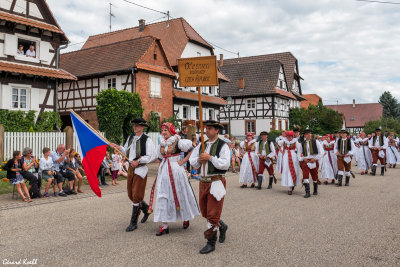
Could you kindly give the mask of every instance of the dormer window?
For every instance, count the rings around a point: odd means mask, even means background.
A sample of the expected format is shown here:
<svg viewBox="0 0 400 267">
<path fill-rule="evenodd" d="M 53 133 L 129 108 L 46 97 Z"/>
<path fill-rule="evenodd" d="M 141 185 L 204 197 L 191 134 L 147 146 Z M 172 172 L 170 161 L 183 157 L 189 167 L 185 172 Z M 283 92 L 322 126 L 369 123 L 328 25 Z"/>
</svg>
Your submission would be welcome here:
<svg viewBox="0 0 400 267">
<path fill-rule="evenodd" d="M 287 90 L 287 88 L 285 80 L 285 76 L 282 65 L 280 68 L 280 69 L 278 81 L 276 87 L 278 87 L 278 88 L 283 90 Z"/>
</svg>

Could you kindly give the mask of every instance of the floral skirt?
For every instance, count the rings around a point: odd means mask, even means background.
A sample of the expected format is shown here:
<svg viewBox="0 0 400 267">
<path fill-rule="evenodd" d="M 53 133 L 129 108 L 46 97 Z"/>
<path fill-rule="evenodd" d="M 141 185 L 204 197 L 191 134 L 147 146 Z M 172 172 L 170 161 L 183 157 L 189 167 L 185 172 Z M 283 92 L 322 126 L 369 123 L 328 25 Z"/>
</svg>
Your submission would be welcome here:
<svg viewBox="0 0 400 267">
<path fill-rule="evenodd" d="M 15 185 L 19 184 L 24 183 L 24 177 L 23 179 L 22 175 L 17 176 L 16 178 L 10 179 L 10 184 Z"/>
</svg>

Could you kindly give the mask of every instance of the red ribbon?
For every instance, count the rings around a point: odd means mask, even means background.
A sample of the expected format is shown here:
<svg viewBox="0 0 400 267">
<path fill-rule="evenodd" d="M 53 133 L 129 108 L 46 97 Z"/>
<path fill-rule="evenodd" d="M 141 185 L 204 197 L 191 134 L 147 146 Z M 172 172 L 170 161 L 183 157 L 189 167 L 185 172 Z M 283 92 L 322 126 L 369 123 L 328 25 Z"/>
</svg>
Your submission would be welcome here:
<svg viewBox="0 0 400 267">
<path fill-rule="evenodd" d="M 173 193 L 174 200 L 176 208 L 179 212 L 180 209 L 180 206 L 178 198 L 177 199 L 176 189 L 173 176 L 172 169 L 170 163 L 169 158 L 175 156 L 180 156 L 180 154 L 172 154 L 168 155 L 163 155 L 164 161 L 166 158 L 168 166 L 168 171 L 171 185 Z M 156 177 L 151 190 L 149 208 L 149 213 L 151 213 L 154 199 L 155 186 L 157 181 L 157 177 Z"/>
<path fill-rule="evenodd" d="M 297 178 L 293 162 L 291 152 L 291 150 L 295 150 L 297 146 L 293 145 L 291 147 L 287 147 L 286 143 L 284 146 L 284 147 L 287 152 L 288 150 L 288 153 L 289 167 L 293 182 L 293 185 L 297 184 L 296 183 Z"/>
<path fill-rule="evenodd" d="M 249 153 L 252 153 L 248 151 L 248 153 L 247 151 L 249 159 L 252 169 L 253 177 L 253 181 L 255 184 L 256 178 L 256 170 L 254 164 L 252 160 L 251 154 Z"/>
</svg>

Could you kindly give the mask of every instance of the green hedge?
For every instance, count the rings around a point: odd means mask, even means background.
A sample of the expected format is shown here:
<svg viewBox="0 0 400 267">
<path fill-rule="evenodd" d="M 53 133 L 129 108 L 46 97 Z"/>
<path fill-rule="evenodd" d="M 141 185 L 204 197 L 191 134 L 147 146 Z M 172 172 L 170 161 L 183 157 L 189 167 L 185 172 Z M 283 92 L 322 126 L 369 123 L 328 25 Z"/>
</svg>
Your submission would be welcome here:
<svg viewBox="0 0 400 267">
<path fill-rule="evenodd" d="M 0 110 L 0 124 L 2 124 L 6 132 L 30 132 L 34 131 L 41 132 L 49 132 L 53 131 L 54 126 L 56 123 L 58 116 L 59 124 L 59 128 L 61 128 L 61 122 L 59 114 L 54 112 L 48 111 L 41 113 L 38 117 L 37 123 L 35 123 L 35 111 L 31 110 L 27 112 L 22 111 L 6 110 Z"/>
</svg>

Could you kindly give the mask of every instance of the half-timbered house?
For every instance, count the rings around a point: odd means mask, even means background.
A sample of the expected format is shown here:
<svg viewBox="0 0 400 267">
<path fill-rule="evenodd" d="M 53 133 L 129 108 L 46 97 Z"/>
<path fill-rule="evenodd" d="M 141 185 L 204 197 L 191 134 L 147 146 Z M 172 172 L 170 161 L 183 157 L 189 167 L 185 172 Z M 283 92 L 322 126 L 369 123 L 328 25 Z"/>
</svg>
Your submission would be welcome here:
<svg viewBox="0 0 400 267">
<path fill-rule="evenodd" d="M 161 40 L 151 36 L 144 36 L 139 38 L 86 48 L 61 55 L 61 66 L 76 76 L 79 80 L 60 84 L 59 91 L 59 110 L 65 124 L 70 124 L 68 110 L 72 109 L 79 114 L 92 125 L 97 128 L 98 124 L 96 113 L 96 97 L 100 91 L 109 88 L 114 88 L 118 90 L 125 90 L 138 93 L 141 99 L 144 110 L 144 117 L 148 120 L 150 111 L 155 111 L 159 113 L 161 119 L 173 116 L 173 93 L 172 84 L 175 74 L 168 62 Z"/>
<path fill-rule="evenodd" d="M 173 90 L 173 107 L 170 112 L 174 112 L 179 120 L 198 120 L 199 116 L 197 88 L 183 87 L 180 86 L 178 80 L 178 68 L 177 59 L 187 57 L 208 56 L 214 54 L 212 46 L 198 34 L 186 20 L 182 18 L 178 18 L 151 24 L 145 24 L 145 20 L 139 20 L 139 26 L 135 27 L 98 35 L 90 36 L 83 46 L 83 49 L 95 47 L 145 36 L 154 36 L 160 39 L 167 55 L 168 60 L 174 71 L 177 77 L 172 82 Z M 201 87 L 203 106 L 203 119 L 216 119 L 219 113 L 220 107 L 226 103 L 223 99 L 219 97 L 219 87 Z M 218 76 L 221 83 L 230 80 L 219 71 Z M 164 91 L 163 86 L 160 90 Z M 157 109 L 154 111 L 161 111 Z"/>
<path fill-rule="evenodd" d="M 300 82 L 301 78 L 298 71 L 297 59 L 290 53 L 281 53 L 277 54 L 222 60 L 219 61 L 221 71 L 230 79 L 230 83 L 223 83 L 220 87 L 220 93 L 222 98 L 226 99 L 230 96 L 233 100 L 229 110 L 226 106 L 221 107 L 219 119 L 225 126 L 228 129 L 229 118 L 231 121 L 231 134 L 235 136 L 243 136 L 249 132 L 258 134 L 262 131 L 279 130 L 285 130 L 289 128 L 289 116 L 290 108 L 300 107 L 300 101 L 305 99 L 300 95 L 302 95 Z"/>
<path fill-rule="evenodd" d="M 33 110 L 38 112 L 38 114 L 46 110 L 55 110 L 55 93 L 57 81 L 76 80 L 75 76 L 61 69 L 56 69 L 57 51 L 60 46 L 68 43 L 68 39 L 57 23 L 45 0 L 0 0 L 0 109 L 15 110 L 23 110 L 21 111 Z"/>
</svg>

